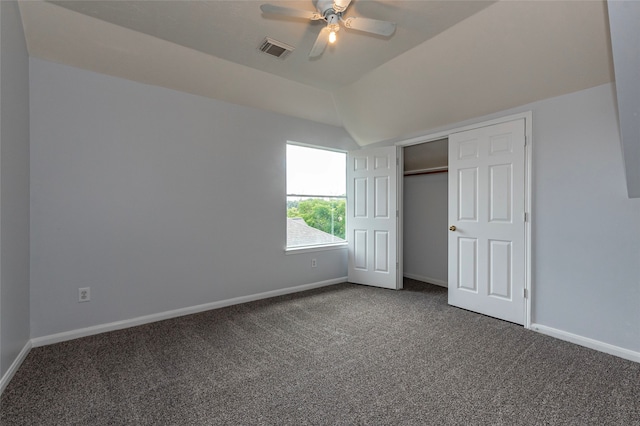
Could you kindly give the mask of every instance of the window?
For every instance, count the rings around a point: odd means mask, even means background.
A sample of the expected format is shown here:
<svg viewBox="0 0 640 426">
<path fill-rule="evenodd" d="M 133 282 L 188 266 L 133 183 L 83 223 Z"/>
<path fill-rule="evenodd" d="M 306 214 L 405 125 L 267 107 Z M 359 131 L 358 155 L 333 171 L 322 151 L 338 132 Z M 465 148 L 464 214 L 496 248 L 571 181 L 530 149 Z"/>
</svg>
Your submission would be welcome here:
<svg viewBox="0 0 640 426">
<path fill-rule="evenodd" d="M 292 144 L 287 144 L 286 160 L 287 178 L 287 248 L 300 248 L 345 243 L 346 221 L 346 153 Z"/>
</svg>

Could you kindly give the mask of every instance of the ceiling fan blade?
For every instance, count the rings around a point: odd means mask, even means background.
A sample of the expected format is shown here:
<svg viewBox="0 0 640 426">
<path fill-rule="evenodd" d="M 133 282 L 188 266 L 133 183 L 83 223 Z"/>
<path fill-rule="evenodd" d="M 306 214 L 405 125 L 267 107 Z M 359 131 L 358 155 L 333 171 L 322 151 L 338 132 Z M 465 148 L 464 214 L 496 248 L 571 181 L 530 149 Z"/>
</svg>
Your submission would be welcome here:
<svg viewBox="0 0 640 426">
<path fill-rule="evenodd" d="M 320 56 L 324 51 L 328 43 L 330 31 L 328 27 L 324 27 L 320 32 L 309 54 L 309 58 L 314 58 Z"/>
<path fill-rule="evenodd" d="M 280 15 L 300 18 L 304 18 L 312 20 L 318 20 L 323 18 L 318 12 L 314 12 L 310 11 L 267 4 L 262 4 L 260 7 L 263 13 L 268 14 L 276 14 Z"/>
<path fill-rule="evenodd" d="M 334 5 L 333 7 L 336 12 L 344 12 L 347 8 L 351 2 L 351 0 L 334 0 Z"/>
<path fill-rule="evenodd" d="M 397 24 L 391 22 L 359 17 L 351 17 L 343 20 L 345 28 L 353 29 L 366 32 L 385 36 L 389 36 L 394 33 Z"/>
</svg>

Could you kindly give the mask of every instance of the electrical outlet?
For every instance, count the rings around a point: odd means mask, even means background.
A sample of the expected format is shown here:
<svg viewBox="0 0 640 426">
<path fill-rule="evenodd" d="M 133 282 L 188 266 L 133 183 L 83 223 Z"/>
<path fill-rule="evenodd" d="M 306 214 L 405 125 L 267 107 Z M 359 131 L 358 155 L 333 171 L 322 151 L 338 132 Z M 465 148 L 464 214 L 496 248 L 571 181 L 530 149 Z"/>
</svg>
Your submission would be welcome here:
<svg viewBox="0 0 640 426">
<path fill-rule="evenodd" d="M 90 293 L 90 287 L 85 287 L 83 288 L 79 288 L 78 291 L 78 302 L 86 302 L 90 301 L 91 296 Z"/>
<path fill-rule="evenodd" d="M 311 267 L 313 268 L 317 267 L 317 261 L 314 257 L 311 261 Z"/>
</svg>

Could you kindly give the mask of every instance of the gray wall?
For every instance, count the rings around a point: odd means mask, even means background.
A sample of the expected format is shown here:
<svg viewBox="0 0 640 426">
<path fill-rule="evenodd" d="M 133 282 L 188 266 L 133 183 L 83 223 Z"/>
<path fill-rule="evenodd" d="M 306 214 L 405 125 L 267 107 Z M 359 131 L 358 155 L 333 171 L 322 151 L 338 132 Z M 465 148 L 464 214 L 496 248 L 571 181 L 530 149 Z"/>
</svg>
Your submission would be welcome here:
<svg viewBox="0 0 640 426">
<path fill-rule="evenodd" d="M 285 182 L 285 145 L 287 140 L 352 150 L 356 145 L 342 129 L 115 78 L 31 58 L 31 306 L 32 338 L 186 307 L 346 276 L 346 250 L 328 251 L 285 256 L 286 227 Z M 91 303 L 77 303 L 78 287 L 91 286 Z M 318 268 L 311 269 L 311 258 L 317 258 Z"/>
<path fill-rule="evenodd" d="M 403 218 L 403 265 L 405 275 L 428 282 L 442 285 L 448 282 L 448 254 L 447 250 L 448 240 L 448 173 L 442 173 L 432 174 L 408 176 L 404 177 Z"/>
<path fill-rule="evenodd" d="M 629 197 L 640 198 L 640 128 L 638 121 L 640 113 L 640 2 L 634 1 L 607 1 L 612 53 L 614 63 L 617 94 L 618 116 L 625 164 Z"/>
<path fill-rule="evenodd" d="M 29 62 L 17 2 L 1 1 L 0 6 L 0 317 L 0 377 L 4 375 L 29 340 L 29 141 Z"/>
<path fill-rule="evenodd" d="M 346 259 L 342 252 L 313 253 L 320 263 L 316 271 L 309 268 L 310 255 L 284 256 L 284 146 L 286 140 L 353 148 L 348 136 L 338 129 L 121 80 L 33 59 L 31 63 L 32 199 L 32 320 L 34 337 L 147 314 L 346 275 Z M 452 125 L 448 128 L 533 109 L 534 124 L 533 159 L 533 322 L 636 351 L 640 348 L 640 199 L 627 199 L 613 86 L 606 85 Z M 92 286 L 92 303 L 77 304 L 77 287 Z"/>
<path fill-rule="evenodd" d="M 615 104 L 615 87 L 606 85 L 533 104 L 534 171 L 533 262 L 535 286 L 533 320 L 538 323 L 632 350 L 640 352 L 640 199 L 628 199 Z"/>
</svg>

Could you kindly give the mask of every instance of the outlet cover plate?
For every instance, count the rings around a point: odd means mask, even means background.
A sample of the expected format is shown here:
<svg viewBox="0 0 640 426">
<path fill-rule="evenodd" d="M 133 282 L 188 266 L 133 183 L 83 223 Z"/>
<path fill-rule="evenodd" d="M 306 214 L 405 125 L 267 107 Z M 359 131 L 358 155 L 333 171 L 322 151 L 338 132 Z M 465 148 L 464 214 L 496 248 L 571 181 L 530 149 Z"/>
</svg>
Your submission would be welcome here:
<svg viewBox="0 0 640 426">
<path fill-rule="evenodd" d="M 79 288 L 78 291 L 78 302 L 86 302 L 90 301 L 91 297 L 90 292 L 90 287 L 85 287 L 83 288 Z"/>
</svg>

